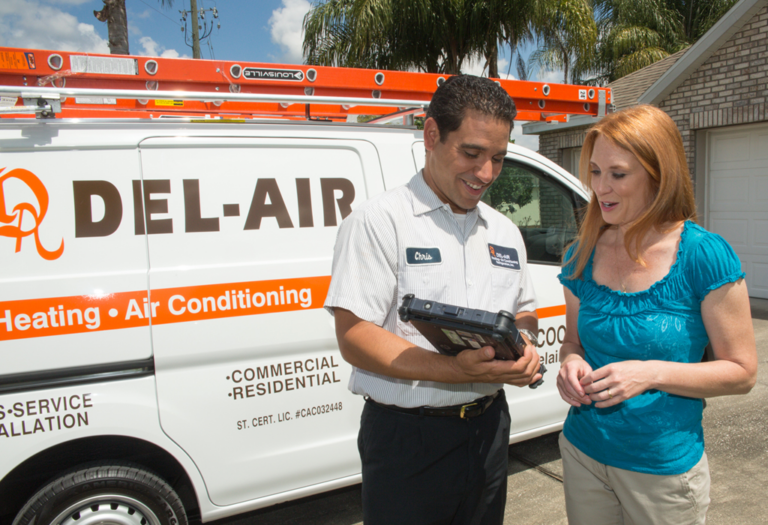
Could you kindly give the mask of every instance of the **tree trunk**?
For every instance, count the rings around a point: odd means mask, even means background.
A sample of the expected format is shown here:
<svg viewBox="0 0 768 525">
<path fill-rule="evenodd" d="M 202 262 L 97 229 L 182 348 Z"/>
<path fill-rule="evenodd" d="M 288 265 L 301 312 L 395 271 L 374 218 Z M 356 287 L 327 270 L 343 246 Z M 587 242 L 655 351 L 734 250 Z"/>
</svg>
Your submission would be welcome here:
<svg viewBox="0 0 768 525">
<path fill-rule="evenodd" d="M 560 46 L 562 56 L 564 73 L 564 77 L 563 82 L 567 84 L 569 81 L 570 59 L 569 50 L 563 45 Z"/>
<path fill-rule="evenodd" d="M 104 6 L 101 11 L 93 11 L 94 15 L 99 21 L 108 23 L 108 43 L 111 54 L 129 54 L 129 45 L 127 31 L 127 18 L 125 4 L 125 0 L 103 0 Z"/>
<path fill-rule="evenodd" d="M 451 36 L 449 43 L 450 48 L 445 59 L 445 72 L 450 75 L 457 75 L 461 74 L 460 67 L 460 63 L 458 57 L 458 45 L 455 38 Z"/>
<path fill-rule="evenodd" d="M 488 78 L 499 78 L 498 67 L 498 48 L 497 44 L 494 44 L 487 58 L 488 66 Z"/>
</svg>

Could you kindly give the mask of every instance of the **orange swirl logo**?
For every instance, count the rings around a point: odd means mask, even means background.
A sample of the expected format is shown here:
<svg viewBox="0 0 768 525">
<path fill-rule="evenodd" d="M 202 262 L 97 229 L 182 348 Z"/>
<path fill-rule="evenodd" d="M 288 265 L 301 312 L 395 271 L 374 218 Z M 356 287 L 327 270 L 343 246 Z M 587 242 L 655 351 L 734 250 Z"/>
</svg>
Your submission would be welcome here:
<svg viewBox="0 0 768 525">
<path fill-rule="evenodd" d="M 16 242 L 15 252 L 20 252 L 22 238 L 33 235 L 39 256 L 47 260 L 54 260 L 60 257 L 64 249 L 64 240 L 56 251 L 49 251 L 44 248 L 39 237 L 38 230 L 47 212 L 49 199 L 47 190 L 39 178 L 29 171 L 24 169 L 13 169 L 0 178 L 0 225 L 0 236 L 15 238 Z M 16 179 L 26 185 L 36 197 L 39 207 L 38 211 L 33 204 L 26 202 L 21 202 L 14 207 L 10 215 L 6 213 L 6 207 L 4 189 L 4 184 L 7 179 Z M 24 230 L 22 224 L 25 213 L 32 217 L 33 228 Z M 0 168 L 1 174 L 6 168 Z"/>
</svg>

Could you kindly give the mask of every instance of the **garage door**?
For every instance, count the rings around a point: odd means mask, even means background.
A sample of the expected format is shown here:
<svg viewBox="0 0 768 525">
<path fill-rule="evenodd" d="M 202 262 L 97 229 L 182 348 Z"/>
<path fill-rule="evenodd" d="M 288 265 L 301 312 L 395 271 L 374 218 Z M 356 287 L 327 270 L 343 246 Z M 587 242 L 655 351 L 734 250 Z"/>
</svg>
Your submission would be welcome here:
<svg viewBox="0 0 768 525">
<path fill-rule="evenodd" d="M 729 242 L 741 259 L 743 269 L 746 273 L 749 292 L 752 297 L 768 298 L 768 124 L 760 124 L 722 130 L 712 131 L 708 134 L 707 147 L 708 171 L 707 175 L 708 187 L 707 225 L 708 229 L 721 235 Z"/>
</svg>

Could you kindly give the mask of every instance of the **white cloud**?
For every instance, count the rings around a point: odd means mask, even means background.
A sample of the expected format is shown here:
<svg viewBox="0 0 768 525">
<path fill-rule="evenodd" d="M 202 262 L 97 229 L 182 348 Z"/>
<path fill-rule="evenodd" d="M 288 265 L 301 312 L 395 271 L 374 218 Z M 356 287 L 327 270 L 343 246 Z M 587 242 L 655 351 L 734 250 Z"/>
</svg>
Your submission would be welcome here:
<svg viewBox="0 0 768 525">
<path fill-rule="evenodd" d="M 288 63 L 303 63 L 303 54 L 302 50 L 303 38 L 302 24 L 305 15 L 310 9 L 310 3 L 306 0 L 282 0 L 284 7 L 274 10 L 269 21 L 269 25 L 271 29 L 272 41 L 280 46 L 283 50 L 283 55 L 282 60 Z"/>
<path fill-rule="evenodd" d="M 135 54 L 142 56 L 147 56 L 169 58 L 187 58 L 187 55 L 180 55 L 179 52 L 174 49 L 169 49 L 159 44 L 150 37 L 148 36 L 144 36 L 139 39 L 139 43 L 142 47 L 142 50 Z"/>
<path fill-rule="evenodd" d="M 480 56 L 476 56 L 471 58 L 467 60 L 462 64 L 461 71 L 462 73 L 471 75 L 480 76 L 487 76 L 487 68 L 484 68 L 485 64 L 485 58 Z"/>
<path fill-rule="evenodd" d="M 165 49 L 160 56 L 164 58 L 190 58 L 189 55 L 181 55 L 174 49 Z"/>
<path fill-rule="evenodd" d="M 553 83 L 563 83 L 564 72 L 560 70 L 555 71 L 541 71 L 537 78 L 540 82 Z"/>
<path fill-rule="evenodd" d="M 1 0 L 0 5 L 0 45 L 4 46 L 99 53 L 109 53 L 108 42 L 96 33 L 94 25 L 81 22 L 75 17 L 57 8 L 43 4 L 35 0 Z M 68 4 L 77 3 L 77 0 L 68 0 Z"/>
</svg>

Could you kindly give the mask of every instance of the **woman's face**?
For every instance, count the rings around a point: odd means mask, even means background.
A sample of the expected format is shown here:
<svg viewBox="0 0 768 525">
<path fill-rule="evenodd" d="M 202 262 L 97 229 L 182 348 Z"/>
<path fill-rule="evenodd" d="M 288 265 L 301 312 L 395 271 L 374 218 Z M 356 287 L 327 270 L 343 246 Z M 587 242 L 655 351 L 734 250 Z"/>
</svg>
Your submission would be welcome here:
<svg viewBox="0 0 768 525">
<path fill-rule="evenodd" d="M 629 224 L 640 216 L 652 202 L 651 177 L 633 154 L 617 146 L 609 139 L 599 135 L 595 142 L 590 162 L 591 186 L 599 203 L 603 219 L 609 224 L 621 226 Z"/>
</svg>

